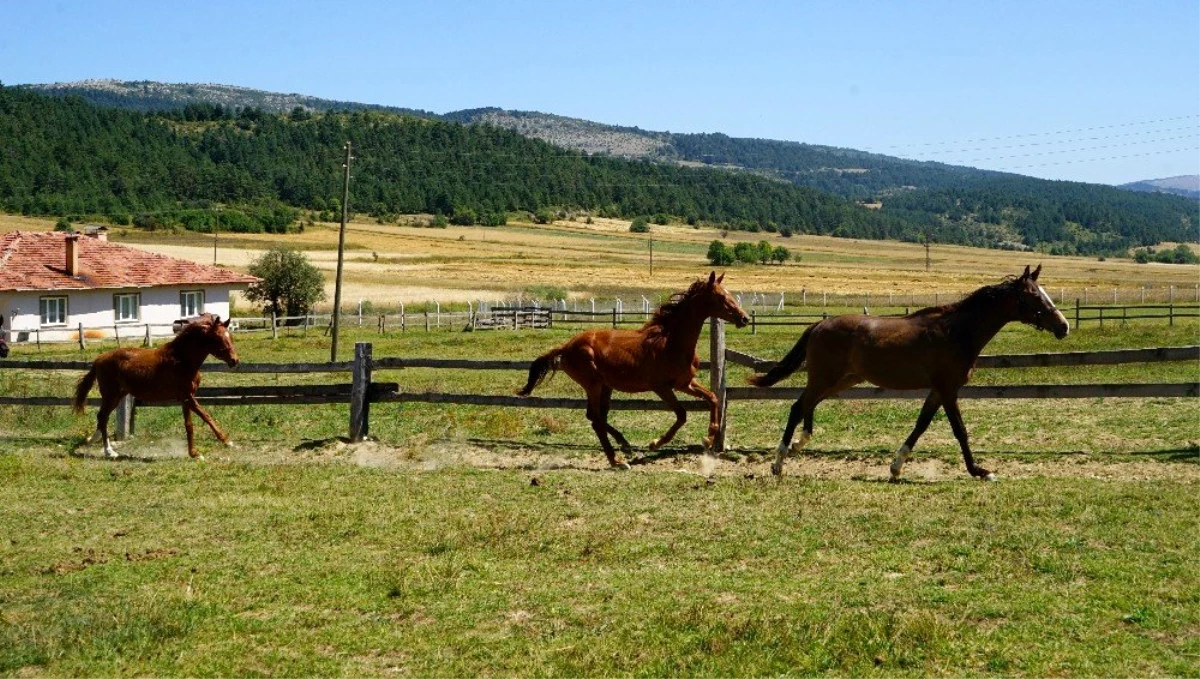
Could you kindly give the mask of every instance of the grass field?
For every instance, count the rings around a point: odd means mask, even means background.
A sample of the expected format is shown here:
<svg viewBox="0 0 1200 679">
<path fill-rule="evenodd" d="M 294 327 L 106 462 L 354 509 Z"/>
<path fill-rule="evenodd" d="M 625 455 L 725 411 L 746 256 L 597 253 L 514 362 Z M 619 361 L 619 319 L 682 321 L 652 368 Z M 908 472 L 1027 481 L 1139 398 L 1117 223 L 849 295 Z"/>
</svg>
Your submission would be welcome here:
<svg viewBox="0 0 1200 679">
<path fill-rule="evenodd" d="M 707 419 L 694 413 L 674 444 L 651 456 L 643 446 L 671 421 L 666 412 L 616 412 L 611 419 L 644 454 L 628 473 L 609 472 L 582 412 L 377 403 L 372 409 L 370 442 L 348 446 L 346 405 L 214 407 L 212 413 L 238 445 L 226 450 L 203 428 L 196 429 L 204 463 L 187 460 L 178 408 L 139 408 L 136 438 L 118 446 L 125 458 L 108 462 L 86 439 L 95 410 L 77 417 L 64 408 L 0 407 L 0 676 L 801 676 L 1195 676 L 1200 674 L 1200 432 L 1200 402 L 1194 399 L 967 401 L 961 405 L 978 461 L 1003 479 L 988 485 L 968 478 L 943 415 L 935 419 L 905 470 L 906 484 L 884 484 L 892 453 L 914 424 L 919 401 L 827 402 L 817 410 L 815 440 L 776 480 L 767 470 L 788 403 L 736 401 L 729 410 L 732 455 L 711 459 L 697 449 Z M 553 279 L 552 258 L 562 251 L 563 273 L 600 271 L 619 289 L 619 267 L 637 254 L 609 246 L 626 235 L 613 225 L 574 237 L 564 227 L 475 230 L 514 239 L 494 256 L 498 287 Z M 379 333 L 348 327 L 341 359 L 350 357 L 354 341 L 372 341 L 375 356 L 530 359 L 569 337 L 570 331 Z M 1189 322 L 1079 328 L 1062 342 L 1019 325 L 1000 332 L 985 354 L 1196 345 L 1200 326 Z M 1196 382 L 1200 365 L 1185 362 L 1067 369 L 978 370 L 971 383 Z M 375 372 L 409 391 L 509 394 L 525 380 L 517 371 L 409 370 Z M 435 289 L 489 286 L 477 250 L 457 252 L 417 254 L 410 282 Z M 294 332 L 274 341 L 260 335 L 237 335 L 239 353 L 249 363 L 328 359 L 328 338 Z M 0 369 L 0 394 L 67 396 L 78 374 Z M 767 358 L 779 358 L 796 340 L 798 329 L 729 330 L 728 346 Z M 204 385 L 344 383 L 347 375 L 209 375 Z M 11 359 L 91 357 L 110 345 L 15 346 Z M 1128 264 L 1051 259 L 1080 280 L 1116 280 Z M 694 277 L 686 231 L 666 257 L 664 279 Z M 936 277 L 992 282 L 997 253 L 970 251 L 978 269 Z M 579 388 L 561 374 L 539 388 L 537 395 L 579 396 Z M 410 229 L 413 250 L 424 237 L 456 242 L 455 230 Z M 527 263 L 513 259 L 528 237 L 546 246 Z M 399 252 L 378 252 L 384 267 L 406 267 Z M 852 252 L 829 252 L 829 277 Z M 749 372 L 734 367 L 729 383 L 743 385 Z M 872 266 L 843 263 L 870 281 Z M 352 252 L 370 257 L 372 241 L 362 240 Z M 311 230 L 313 259 L 325 249 Z"/>
</svg>

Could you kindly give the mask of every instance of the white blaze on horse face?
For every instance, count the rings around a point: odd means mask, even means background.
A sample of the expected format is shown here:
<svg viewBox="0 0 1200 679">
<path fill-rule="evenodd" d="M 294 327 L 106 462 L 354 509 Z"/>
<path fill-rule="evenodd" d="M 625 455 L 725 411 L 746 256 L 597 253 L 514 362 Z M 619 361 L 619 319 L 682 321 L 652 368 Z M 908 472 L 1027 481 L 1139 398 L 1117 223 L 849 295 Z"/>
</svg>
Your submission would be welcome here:
<svg viewBox="0 0 1200 679">
<path fill-rule="evenodd" d="M 1050 309 L 1054 311 L 1056 317 L 1062 322 L 1069 332 L 1070 328 L 1069 323 L 1065 316 L 1059 311 L 1049 295 L 1043 287 L 1039 285 L 1038 290 L 1040 296 Z"/>
</svg>

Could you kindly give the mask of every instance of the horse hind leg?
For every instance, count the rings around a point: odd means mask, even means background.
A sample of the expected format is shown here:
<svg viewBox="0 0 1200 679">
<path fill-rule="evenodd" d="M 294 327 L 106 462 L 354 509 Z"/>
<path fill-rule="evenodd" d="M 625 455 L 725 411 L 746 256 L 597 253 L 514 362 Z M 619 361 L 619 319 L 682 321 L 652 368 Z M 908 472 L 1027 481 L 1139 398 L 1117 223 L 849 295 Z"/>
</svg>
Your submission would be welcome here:
<svg viewBox="0 0 1200 679">
<path fill-rule="evenodd" d="M 672 388 L 668 388 L 656 389 L 655 392 L 672 410 L 676 416 L 676 420 L 663 435 L 651 442 L 649 446 L 650 450 L 655 451 L 672 440 L 677 432 L 686 422 L 687 415 L 686 411 L 679 402 Z"/>
<path fill-rule="evenodd" d="M 631 455 L 633 451 L 632 447 L 628 441 L 619 430 L 618 430 L 607 420 L 610 409 L 612 391 L 611 387 L 603 386 L 599 395 L 600 400 L 603 405 L 602 420 L 607 432 L 615 439 L 623 454 L 627 455 Z"/>
<path fill-rule="evenodd" d="M 112 459 L 119 457 L 119 455 L 112 446 L 108 433 L 108 422 L 110 415 L 116 408 L 120 400 L 124 395 L 119 393 L 114 400 L 110 395 L 102 395 L 102 400 L 101 405 L 97 413 L 97 422 L 96 431 L 89 440 L 94 441 L 98 432 L 103 443 L 103 452 L 106 457 Z"/>
<path fill-rule="evenodd" d="M 942 403 L 940 395 L 935 391 L 930 392 L 923 405 L 914 428 L 905 442 L 897 451 L 895 459 L 890 467 L 890 480 L 894 482 L 899 481 L 903 466 L 908 460 L 919 438 L 926 430 Z"/>
<path fill-rule="evenodd" d="M 608 437 L 611 427 L 607 424 L 608 402 L 602 398 L 603 394 L 601 390 L 588 390 L 588 397 L 587 416 L 606 456 L 611 467 L 622 469 L 629 469 L 629 464 L 622 458 L 616 455 L 615 451 Z"/>
</svg>

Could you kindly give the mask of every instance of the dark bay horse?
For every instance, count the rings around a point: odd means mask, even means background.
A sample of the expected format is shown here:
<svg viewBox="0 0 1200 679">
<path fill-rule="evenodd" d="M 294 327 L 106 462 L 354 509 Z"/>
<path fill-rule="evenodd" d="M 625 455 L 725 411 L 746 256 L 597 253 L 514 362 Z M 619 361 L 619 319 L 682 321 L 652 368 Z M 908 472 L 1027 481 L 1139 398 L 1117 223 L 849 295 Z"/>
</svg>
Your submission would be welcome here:
<svg viewBox="0 0 1200 679">
<path fill-rule="evenodd" d="M 95 359 L 91 368 L 80 380 L 75 391 L 73 406 L 76 413 L 81 413 L 94 382 L 98 381 L 102 403 L 97 414 L 97 432 L 102 436 L 105 456 L 112 458 L 118 457 L 109 441 L 107 427 L 110 414 L 126 394 L 147 402 L 178 402 L 182 405 L 189 455 L 196 459 L 192 418 L 192 412 L 197 413 L 223 444 L 232 445 L 227 436 L 196 400 L 195 393 L 200 382 L 199 367 L 210 354 L 232 367 L 240 362 L 228 331 L 229 319 L 222 323 L 219 316 L 205 313 L 182 328 L 178 335 L 169 342 L 157 348 L 120 348 L 106 352 Z"/>
<path fill-rule="evenodd" d="M 9 356 L 10 350 L 9 346 L 4 336 L 3 327 L 3 316 L 0 314 L 0 358 L 6 358 Z"/>
<path fill-rule="evenodd" d="M 663 435 L 650 444 L 650 450 L 656 450 L 670 441 L 686 420 L 686 413 L 673 391 L 678 390 L 704 400 L 710 404 L 710 424 L 704 444 L 709 449 L 719 429 L 718 403 L 714 394 L 694 379 L 700 365 L 696 345 L 706 319 L 716 317 L 743 327 L 750 321 L 747 315 L 721 285 L 724 276 L 718 277 L 714 271 L 708 278 L 697 280 L 686 291 L 672 295 L 639 330 L 589 330 L 577 335 L 564 344 L 537 358 L 531 365 L 527 384 L 516 394 L 527 397 L 551 370 L 560 368 L 584 388 L 587 398 L 587 415 L 611 466 L 628 469 L 627 462 L 615 454 L 609 435 L 613 436 L 627 455 L 631 450 L 629 442 L 607 421 L 613 389 L 629 393 L 652 391 L 673 409 L 677 420 Z"/>
<path fill-rule="evenodd" d="M 807 364 L 807 384 L 792 408 L 771 470 L 780 476 L 786 451 L 800 451 L 812 436 L 814 408 L 821 402 L 865 380 L 883 388 L 903 390 L 930 389 L 915 426 L 890 467 L 892 480 L 898 480 L 904 463 L 940 407 L 944 408 L 970 475 L 991 480 L 994 475 L 974 462 L 957 400 L 959 389 L 968 381 L 975 362 L 985 345 L 1009 322 L 1018 321 L 1052 333 L 1060 340 L 1069 333 L 1069 323 L 1037 282 L 1042 266 L 1031 272 L 1027 266 L 1023 275 L 977 290 L 957 303 L 923 309 L 899 318 L 847 315 L 829 318 L 809 327 L 780 363 L 765 374 L 751 378 L 752 385 L 771 386 Z M 792 434 L 802 418 L 804 425 L 800 440 L 791 446 Z"/>
</svg>

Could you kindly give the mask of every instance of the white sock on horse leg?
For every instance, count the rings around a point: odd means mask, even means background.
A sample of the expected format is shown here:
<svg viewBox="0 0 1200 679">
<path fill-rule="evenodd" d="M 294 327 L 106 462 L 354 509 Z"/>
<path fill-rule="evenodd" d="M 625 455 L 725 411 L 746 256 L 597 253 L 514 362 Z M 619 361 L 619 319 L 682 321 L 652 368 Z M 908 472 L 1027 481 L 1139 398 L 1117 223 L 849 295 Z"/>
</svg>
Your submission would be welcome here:
<svg viewBox="0 0 1200 679">
<path fill-rule="evenodd" d="M 898 478 L 900 476 L 903 466 L 908 459 L 911 449 L 907 444 L 903 444 L 898 450 L 894 461 L 890 467 L 891 476 L 894 478 Z"/>
</svg>

